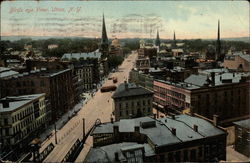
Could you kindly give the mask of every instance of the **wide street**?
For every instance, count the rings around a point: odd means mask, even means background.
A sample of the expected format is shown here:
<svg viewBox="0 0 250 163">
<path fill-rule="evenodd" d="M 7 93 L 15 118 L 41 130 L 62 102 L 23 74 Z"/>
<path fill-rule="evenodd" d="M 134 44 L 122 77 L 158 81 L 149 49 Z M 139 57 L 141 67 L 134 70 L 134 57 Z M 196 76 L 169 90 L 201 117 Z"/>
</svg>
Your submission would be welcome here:
<svg viewBox="0 0 250 163">
<path fill-rule="evenodd" d="M 62 128 L 57 132 L 57 138 L 58 142 L 55 146 L 54 150 L 48 155 L 44 162 L 61 162 L 69 150 L 72 145 L 74 144 L 77 139 L 82 139 L 83 133 L 83 117 L 85 120 L 85 133 L 90 129 L 98 118 L 103 122 L 109 122 L 110 120 L 113 109 L 113 102 L 111 97 L 114 92 L 101 93 L 99 89 L 94 96 L 90 99 L 78 113 L 75 117 L 74 117 Z M 117 72 L 111 74 L 110 77 L 116 76 L 119 81 L 115 84 L 118 85 L 128 78 L 129 72 L 133 66 L 136 58 L 137 58 L 137 53 L 133 53 L 127 57 L 119 68 Z M 83 161 L 92 143 L 92 139 L 87 139 L 83 149 L 78 157 L 76 161 Z M 55 136 L 54 136 L 42 144 L 40 151 L 42 151 L 46 146 L 52 142 L 55 144 Z M 104 84 L 104 86 L 113 84 L 112 80 L 107 80 Z"/>
</svg>

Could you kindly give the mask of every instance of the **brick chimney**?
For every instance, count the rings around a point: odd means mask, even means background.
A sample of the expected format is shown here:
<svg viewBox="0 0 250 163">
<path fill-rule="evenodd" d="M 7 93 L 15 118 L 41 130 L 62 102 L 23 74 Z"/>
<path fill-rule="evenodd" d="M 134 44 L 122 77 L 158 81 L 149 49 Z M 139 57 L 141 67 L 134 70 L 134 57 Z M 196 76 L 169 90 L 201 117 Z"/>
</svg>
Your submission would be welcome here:
<svg viewBox="0 0 250 163">
<path fill-rule="evenodd" d="M 173 135 L 176 135 L 176 128 L 172 128 L 171 131 Z"/>
<path fill-rule="evenodd" d="M 218 124 L 218 117 L 220 116 L 216 115 L 213 115 L 213 122 L 214 126 L 217 126 Z"/>
<path fill-rule="evenodd" d="M 194 124 L 194 126 L 193 127 L 195 132 L 198 132 L 198 126 Z"/>
</svg>

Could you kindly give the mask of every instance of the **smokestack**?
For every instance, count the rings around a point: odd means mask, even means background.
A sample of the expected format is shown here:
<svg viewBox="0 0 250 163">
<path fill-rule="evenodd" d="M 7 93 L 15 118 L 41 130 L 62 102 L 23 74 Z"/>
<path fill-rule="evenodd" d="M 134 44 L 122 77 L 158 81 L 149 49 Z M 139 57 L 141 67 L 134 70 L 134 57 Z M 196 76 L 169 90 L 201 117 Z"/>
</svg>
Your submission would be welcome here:
<svg viewBox="0 0 250 163">
<path fill-rule="evenodd" d="M 176 128 L 172 128 L 172 130 L 171 131 L 173 135 L 176 135 Z"/>
<path fill-rule="evenodd" d="M 193 126 L 195 132 L 198 132 L 198 126 L 196 125 Z"/>
<path fill-rule="evenodd" d="M 113 123 L 113 117 L 111 117 L 111 123 Z"/>
</svg>

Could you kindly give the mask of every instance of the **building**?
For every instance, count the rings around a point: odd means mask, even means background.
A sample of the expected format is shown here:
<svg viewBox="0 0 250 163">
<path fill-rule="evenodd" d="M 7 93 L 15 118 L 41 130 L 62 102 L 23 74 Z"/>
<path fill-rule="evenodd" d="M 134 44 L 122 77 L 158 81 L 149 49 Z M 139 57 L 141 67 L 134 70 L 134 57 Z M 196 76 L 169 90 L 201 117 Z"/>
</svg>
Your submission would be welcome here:
<svg viewBox="0 0 250 163">
<path fill-rule="evenodd" d="M 132 83 L 128 83 L 126 82 L 119 85 L 112 97 L 114 101 L 114 112 L 115 120 L 125 119 L 130 118 L 145 116 L 149 116 L 152 115 L 152 100 L 153 94 L 152 92 L 141 87 L 139 87 Z"/>
<path fill-rule="evenodd" d="M 20 74 L 16 71 L 14 71 L 9 68 L 4 67 L 0 67 L 0 80 L 3 79 L 9 78 L 14 76 L 18 74 Z"/>
<path fill-rule="evenodd" d="M 235 150 L 247 156 L 248 157 L 250 157 L 250 125 L 250 119 L 245 119 L 247 120 L 243 120 L 235 122 L 234 121 L 235 127 Z"/>
<path fill-rule="evenodd" d="M 42 93 L 46 93 L 46 98 L 50 101 L 52 110 L 52 120 L 55 120 L 69 110 L 72 109 L 75 103 L 75 91 L 74 84 L 76 79 L 73 78 L 72 71 L 71 69 L 59 70 L 54 70 L 38 69 L 23 73 L 8 79 L 0 80 L 0 89 L 2 97 L 24 95 Z"/>
<path fill-rule="evenodd" d="M 226 160 L 226 137 L 227 135 L 225 131 L 211 123 L 201 118 L 189 116 L 190 115 L 179 115 L 177 116 L 168 117 L 157 119 L 147 117 L 143 117 L 132 119 L 123 119 L 119 121 L 107 123 L 103 123 L 96 127 L 91 134 L 93 137 L 93 148 L 91 148 L 84 162 L 98 162 L 98 160 L 104 162 L 217 162 L 220 160 Z"/>
<path fill-rule="evenodd" d="M 45 94 L 36 94 L 20 96 L 10 96 L 0 99 L 0 138 L 1 146 L 2 150 L 7 150 L 5 151 L 19 149 L 23 150 L 27 149 L 27 145 L 35 138 L 39 137 L 39 134 L 43 132 L 47 126 L 49 121 L 50 121 L 51 111 L 50 109 L 46 107 Z"/>
<path fill-rule="evenodd" d="M 78 62 L 74 62 L 74 72 L 78 77 L 78 79 L 82 80 L 83 88 L 84 91 L 92 90 L 92 89 L 96 88 L 98 81 L 99 83 L 98 73 L 96 73 L 95 69 L 95 65 L 93 64 L 89 64 L 85 62 L 85 63 Z"/>
<path fill-rule="evenodd" d="M 119 41 L 116 37 L 112 42 L 110 46 L 109 53 L 109 55 L 113 56 L 111 55 L 117 56 L 124 57 L 122 48 L 121 47 L 121 46 Z"/>
<path fill-rule="evenodd" d="M 241 119 L 249 114 L 249 84 L 248 79 L 249 74 L 239 73 L 227 73 L 219 74 L 211 73 L 211 76 L 203 75 L 190 75 L 184 82 L 180 82 L 176 83 L 171 81 L 157 80 L 154 81 L 154 100 L 155 104 L 160 108 L 164 109 L 165 111 L 177 114 L 188 111 L 189 112 L 193 112 L 211 119 L 212 119 L 214 114 L 219 116 L 219 124 L 224 125 L 229 124 L 238 119 Z"/>
<path fill-rule="evenodd" d="M 149 74 L 144 73 L 141 71 L 136 70 L 138 69 L 132 69 L 129 74 L 129 82 L 132 83 L 136 83 L 134 84 L 139 85 L 153 92 L 153 85 L 154 77 Z"/>
<path fill-rule="evenodd" d="M 138 59 L 142 58 L 146 58 L 146 57 L 150 58 L 150 59 L 155 57 L 156 59 L 157 53 L 157 49 L 153 47 L 148 47 L 146 48 L 145 46 L 144 48 L 140 48 L 138 51 Z"/>
<path fill-rule="evenodd" d="M 29 71 L 39 69 L 46 68 L 48 70 L 57 70 L 66 69 L 70 67 L 70 66 L 69 62 L 61 61 L 58 59 L 57 60 L 53 59 L 41 60 L 42 59 L 36 60 L 32 59 L 34 60 L 26 60 L 26 71 Z"/>
<path fill-rule="evenodd" d="M 144 71 L 149 69 L 150 67 L 150 59 L 148 58 L 139 58 L 141 59 L 136 59 L 136 67 L 139 71 L 140 70 Z"/>
<path fill-rule="evenodd" d="M 249 72 L 250 70 L 250 55 L 248 54 L 239 53 L 235 53 L 235 54 L 230 56 L 226 56 L 223 63 L 222 62 L 223 67 L 227 68 L 231 70 L 240 71 Z"/>
<path fill-rule="evenodd" d="M 58 44 L 52 44 L 48 45 L 48 48 L 49 50 L 58 48 Z"/>
</svg>

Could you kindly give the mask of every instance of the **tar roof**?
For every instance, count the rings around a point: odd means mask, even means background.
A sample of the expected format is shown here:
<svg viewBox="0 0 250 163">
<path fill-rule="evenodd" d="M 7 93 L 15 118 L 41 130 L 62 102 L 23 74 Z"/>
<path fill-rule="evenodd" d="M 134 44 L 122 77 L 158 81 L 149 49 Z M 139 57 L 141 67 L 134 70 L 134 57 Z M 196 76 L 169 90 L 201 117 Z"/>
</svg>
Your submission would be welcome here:
<svg viewBox="0 0 250 163">
<path fill-rule="evenodd" d="M 228 84 L 227 82 L 223 83 L 224 80 L 232 80 L 228 83 L 239 83 L 242 77 L 245 76 L 249 76 L 250 74 L 250 73 L 222 73 L 224 74 L 219 74 L 215 75 L 215 86 L 226 84 Z M 195 75 L 193 74 L 186 78 L 184 82 L 187 83 L 195 85 L 200 87 L 205 86 L 203 85 L 207 83 L 207 79 L 209 79 L 211 82 L 212 80 L 211 76 L 203 75 Z"/>
<path fill-rule="evenodd" d="M 109 133 L 113 133 L 113 126 L 119 126 L 119 132 L 134 132 L 134 128 L 137 126 L 140 126 L 140 133 L 145 134 L 152 141 L 154 145 L 159 146 L 163 146 L 180 143 L 181 142 L 185 142 L 200 139 L 207 137 L 225 134 L 224 131 L 216 127 L 209 122 L 203 119 L 186 115 L 178 115 L 173 119 L 169 117 L 163 118 L 156 120 L 152 118 L 148 117 L 143 117 L 132 119 L 127 119 L 126 121 L 110 123 L 105 124 L 100 126 L 102 127 L 97 127 L 92 133 L 92 135 L 97 134 L 104 133 L 102 134 Z M 155 127 L 143 127 L 140 125 L 146 122 L 151 122 L 155 121 Z M 176 135 L 172 134 L 172 128 L 176 128 Z M 198 133 L 194 129 L 194 125 L 198 125 Z"/>
<path fill-rule="evenodd" d="M 245 119 L 247 120 L 243 120 L 235 122 L 233 123 L 241 127 L 245 128 L 250 129 L 250 119 Z"/>
<path fill-rule="evenodd" d="M 10 96 L 0 99 L 0 113 L 6 112 L 13 111 L 27 104 L 33 100 L 34 100 L 43 96 L 45 96 L 44 92 L 43 94 L 34 94 L 30 95 L 16 96 Z M 9 107 L 3 108 L 3 106 L 2 102 L 4 102 L 5 101 L 9 101 Z"/>
<path fill-rule="evenodd" d="M 149 94 L 153 94 L 152 92 L 148 90 L 141 87 L 136 86 L 134 83 L 124 83 L 123 83 L 119 85 L 112 97 L 113 98 L 118 98 L 125 97 L 136 96 Z M 128 87 L 127 91 L 125 88 L 125 84 L 129 85 L 128 86 Z"/>
<path fill-rule="evenodd" d="M 130 149 L 132 148 L 133 149 L 144 147 L 145 152 L 145 156 L 151 156 L 155 154 L 153 150 L 150 146 L 149 144 L 140 144 L 133 142 L 122 142 L 124 143 L 114 144 L 108 145 L 100 147 L 91 148 L 89 152 L 84 161 L 85 162 L 115 162 L 115 153 L 118 153 L 119 160 L 126 160 L 126 156 L 124 156 L 123 150 Z"/>
</svg>

